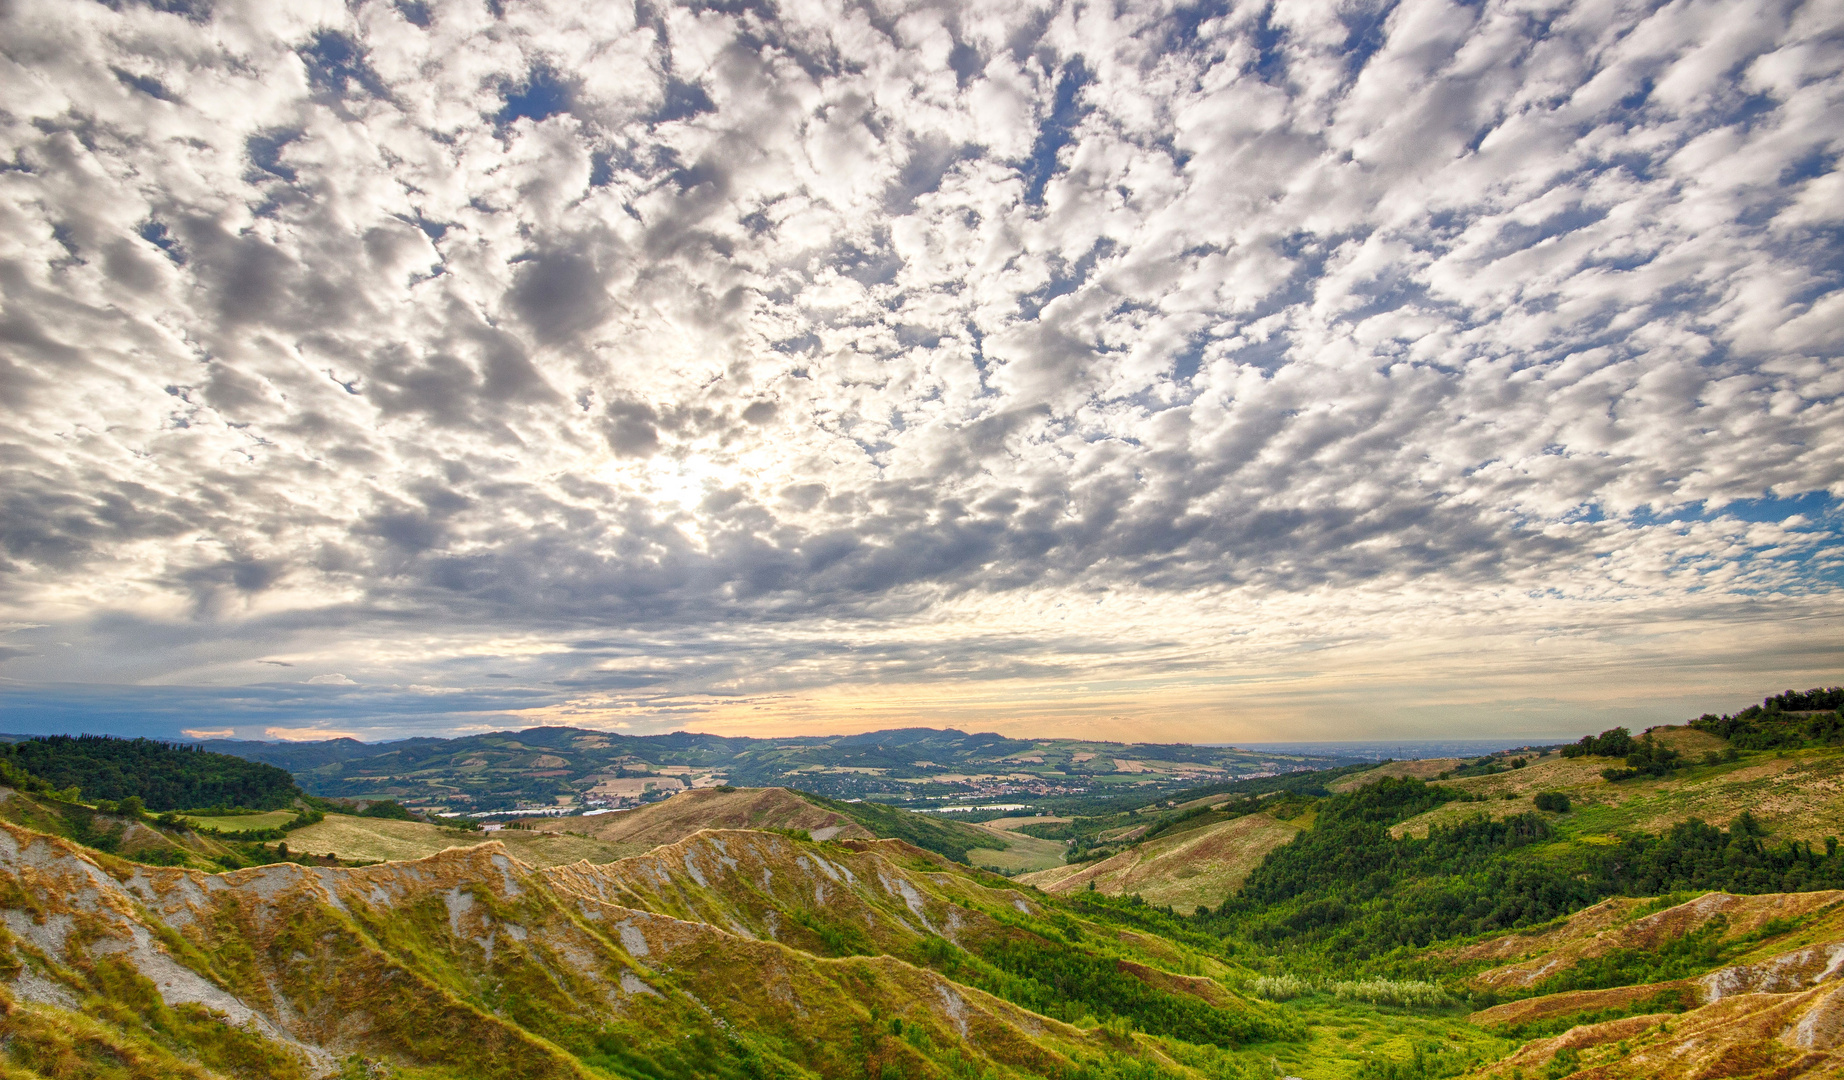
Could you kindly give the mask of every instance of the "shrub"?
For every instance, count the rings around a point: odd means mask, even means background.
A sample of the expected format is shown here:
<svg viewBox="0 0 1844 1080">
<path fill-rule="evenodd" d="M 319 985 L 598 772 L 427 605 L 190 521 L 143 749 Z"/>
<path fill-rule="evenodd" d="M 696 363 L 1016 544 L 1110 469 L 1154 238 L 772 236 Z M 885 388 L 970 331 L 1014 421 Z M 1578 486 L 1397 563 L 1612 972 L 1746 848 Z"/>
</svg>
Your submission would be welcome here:
<svg viewBox="0 0 1844 1080">
<path fill-rule="evenodd" d="M 371 803 L 356 816 L 381 819 L 410 821 L 419 820 L 409 810 L 394 800 L 378 800 Z"/>
<path fill-rule="evenodd" d="M 1285 1001 L 1300 997 L 1318 990 L 1318 982 L 1290 973 L 1273 976 L 1259 976 L 1250 984 L 1249 989 L 1255 996 L 1270 1001 Z"/>
<path fill-rule="evenodd" d="M 1538 793 L 1534 799 L 1534 806 L 1541 811 L 1557 813 L 1567 813 L 1571 807 L 1571 802 L 1566 794 L 1551 791 Z"/>
<path fill-rule="evenodd" d="M 1637 741 L 1632 738 L 1629 730 L 1623 727 L 1617 727 L 1603 732 L 1598 736 L 1586 736 L 1576 743 L 1562 748 L 1562 756 L 1570 758 L 1589 756 L 1624 757 L 1633 752 Z"/>
<path fill-rule="evenodd" d="M 1450 1004 L 1451 998 L 1439 984 L 1422 981 L 1377 978 L 1365 980 L 1333 983 L 1330 988 L 1336 998 L 1385 1005 L 1409 1007 L 1438 1007 Z"/>
</svg>

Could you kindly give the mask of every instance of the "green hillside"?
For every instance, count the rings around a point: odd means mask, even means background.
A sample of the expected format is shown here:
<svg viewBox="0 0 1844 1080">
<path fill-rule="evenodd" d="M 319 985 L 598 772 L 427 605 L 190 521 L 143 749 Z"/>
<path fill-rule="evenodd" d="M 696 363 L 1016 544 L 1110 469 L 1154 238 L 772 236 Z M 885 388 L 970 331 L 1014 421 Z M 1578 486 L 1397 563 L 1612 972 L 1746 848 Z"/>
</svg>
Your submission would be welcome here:
<svg viewBox="0 0 1844 1080">
<path fill-rule="evenodd" d="M 381 816 L 300 815 L 277 830 L 201 831 L 196 822 L 275 824 L 264 815 L 150 815 L 129 805 L 87 801 L 20 772 L 0 811 L 0 1077 L 30 1077 L 775 1078 L 826 1080 L 1440 1080 L 1691 1080 L 1828 1078 L 1844 1072 L 1844 861 L 1835 837 L 1844 755 L 1822 710 L 1792 708 L 1781 706 L 1518 754 L 1277 778 L 1256 788 L 1219 784 L 1085 817 L 1006 822 L 1074 845 L 1085 858 L 1035 877 L 1047 891 L 955 861 L 991 850 L 997 830 L 894 808 L 766 789 L 712 788 L 628 812 L 494 835 Z"/>
<path fill-rule="evenodd" d="M 238 807 L 267 810 L 286 808 L 301 794 L 290 774 L 281 768 L 191 746 L 149 740 L 87 735 L 73 737 L 59 735 L 0 744 L 0 761 L 42 780 L 57 790 L 75 789 L 89 798 L 118 801 L 135 796 L 149 809 L 159 811 L 211 807 Z"/>
<path fill-rule="evenodd" d="M 875 836 L 899 839 L 944 856 L 958 863 L 969 863 L 969 851 L 979 849 L 1006 850 L 1010 845 L 991 831 L 978 829 L 959 822 L 902 810 L 871 802 L 843 802 L 799 791 L 801 796 L 816 805 L 852 819 Z"/>
</svg>

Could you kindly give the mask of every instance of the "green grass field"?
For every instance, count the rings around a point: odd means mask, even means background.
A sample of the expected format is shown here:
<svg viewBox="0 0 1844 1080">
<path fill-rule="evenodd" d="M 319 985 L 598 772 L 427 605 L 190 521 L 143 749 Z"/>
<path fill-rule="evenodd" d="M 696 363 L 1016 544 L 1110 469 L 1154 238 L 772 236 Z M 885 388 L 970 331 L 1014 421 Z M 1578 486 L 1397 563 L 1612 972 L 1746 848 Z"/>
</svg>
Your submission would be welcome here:
<svg viewBox="0 0 1844 1080">
<path fill-rule="evenodd" d="M 278 810 L 258 814 L 236 815 L 210 815 L 181 811 L 181 817 L 195 828 L 214 828 L 224 832 L 235 832 L 279 828 L 293 821 L 298 815 L 294 810 Z"/>
<path fill-rule="evenodd" d="M 1307 1040 L 1299 1043 L 1274 1043 L 1252 1048 L 1239 1056 L 1268 1059 L 1286 1074 L 1308 1080 L 1356 1080 L 1368 1066 L 1373 1075 L 1384 1075 L 1388 1065 L 1407 1066 L 1415 1061 L 1418 1048 L 1426 1065 L 1419 1076 L 1459 1076 L 1465 1064 L 1494 1061 L 1512 1050 L 1516 1043 L 1489 1034 L 1467 1021 L 1467 1009 L 1461 1005 L 1439 1010 L 1397 1008 L 1339 999 L 1321 992 L 1287 1003 L 1287 1009 L 1307 1024 Z"/>
<path fill-rule="evenodd" d="M 1011 846 L 1004 850 L 977 848 L 968 851 L 968 859 L 973 865 L 1009 873 L 1027 873 L 1063 865 L 1066 846 L 1062 841 L 1046 840 L 984 826 L 975 826 L 991 832 Z"/>
</svg>

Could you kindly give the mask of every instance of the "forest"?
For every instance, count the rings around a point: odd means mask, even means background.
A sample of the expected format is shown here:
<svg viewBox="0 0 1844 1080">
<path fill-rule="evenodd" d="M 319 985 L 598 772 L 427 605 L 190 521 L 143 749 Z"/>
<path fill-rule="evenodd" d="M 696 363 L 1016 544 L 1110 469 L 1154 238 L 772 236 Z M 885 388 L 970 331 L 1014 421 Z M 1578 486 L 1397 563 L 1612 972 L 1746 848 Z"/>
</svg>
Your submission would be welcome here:
<svg viewBox="0 0 1844 1080">
<path fill-rule="evenodd" d="M 76 790 L 71 799 L 118 801 L 136 796 L 152 811 L 235 807 L 263 810 L 286 808 L 301 794 L 290 773 L 274 766 L 208 751 L 199 747 L 139 738 L 130 739 L 93 735 L 58 735 L 0 744 L 0 760 L 36 777 L 57 791 Z"/>
</svg>

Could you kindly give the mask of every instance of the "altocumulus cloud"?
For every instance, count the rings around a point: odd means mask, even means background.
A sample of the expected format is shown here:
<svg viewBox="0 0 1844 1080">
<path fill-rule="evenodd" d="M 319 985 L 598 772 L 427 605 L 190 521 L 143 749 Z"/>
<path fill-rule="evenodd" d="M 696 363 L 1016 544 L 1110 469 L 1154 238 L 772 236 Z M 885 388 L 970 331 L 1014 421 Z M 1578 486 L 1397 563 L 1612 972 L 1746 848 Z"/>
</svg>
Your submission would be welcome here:
<svg viewBox="0 0 1844 1080">
<path fill-rule="evenodd" d="M 1543 728 L 1707 694 L 1837 668 L 1844 316 L 1844 8 L 1827 0 L 1134 3 L 800 3 L 736 5 L 15 0 L 0 10 L 0 604 L 12 724 L 381 733 L 551 720 L 634 727 L 860 726 L 896 717 L 1097 729 L 1137 716 L 1136 734 L 1249 738 L 1280 714 L 1411 731 L 1414 717 Z"/>
</svg>

